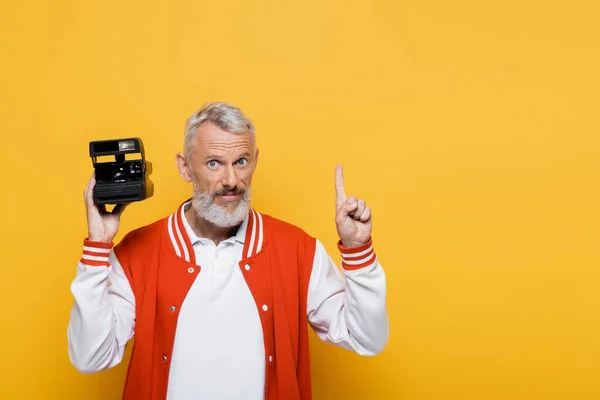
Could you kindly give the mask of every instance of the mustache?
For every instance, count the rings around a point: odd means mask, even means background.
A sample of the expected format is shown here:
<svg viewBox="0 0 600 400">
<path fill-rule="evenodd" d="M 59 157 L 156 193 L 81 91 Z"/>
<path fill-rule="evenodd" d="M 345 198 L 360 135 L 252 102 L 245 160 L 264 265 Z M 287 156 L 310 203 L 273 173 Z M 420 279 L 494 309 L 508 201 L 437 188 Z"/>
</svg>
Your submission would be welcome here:
<svg viewBox="0 0 600 400">
<path fill-rule="evenodd" d="M 213 196 L 222 195 L 231 195 L 244 194 L 246 191 L 246 189 L 240 188 L 234 188 L 232 189 L 222 189 L 217 191 L 213 193 Z"/>
</svg>

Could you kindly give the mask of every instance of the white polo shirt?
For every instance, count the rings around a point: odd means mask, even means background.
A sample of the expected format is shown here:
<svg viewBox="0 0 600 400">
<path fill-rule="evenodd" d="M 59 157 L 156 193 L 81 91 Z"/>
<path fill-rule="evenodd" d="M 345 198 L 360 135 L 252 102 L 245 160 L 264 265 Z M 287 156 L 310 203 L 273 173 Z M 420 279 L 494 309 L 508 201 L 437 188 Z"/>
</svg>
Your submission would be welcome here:
<svg viewBox="0 0 600 400">
<path fill-rule="evenodd" d="M 196 261 L 202 268 L 184 300 L 178 319 L 170 370 L 167 399 L 236 399 L 259 400 L 264 398 L 264 382 L 265 374 L 264 345 L 260 320 L 255 302 L 238 264 L 242 255 L 248 219 L 243 222 L 235 236 L 223 241 L 217 247 L 212 240 L 196 236 L 184 215 L 183 222 L 195 252 Z"/>
</svg>

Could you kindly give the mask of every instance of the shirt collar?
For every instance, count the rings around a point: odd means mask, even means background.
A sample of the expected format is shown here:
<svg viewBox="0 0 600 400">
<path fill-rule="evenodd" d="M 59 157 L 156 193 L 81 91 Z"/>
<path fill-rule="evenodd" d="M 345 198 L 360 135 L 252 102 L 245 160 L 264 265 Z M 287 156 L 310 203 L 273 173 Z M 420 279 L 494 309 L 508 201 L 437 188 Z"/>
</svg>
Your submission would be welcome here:
<svg viewBox="0 0 600 400">
<path fill-rule="evenodd" d="M 182 212 L 182 218 L 184 226 L 189 238 L 192 245 L 193 246 L 198 243 L 205 244 L 212 241 L 209 239 L 200 237 L 196 235 L 188 221 L 185 212 Z M 249 213 L 248 213 L 237 230 L 236 234 L 223 241 L 226 242 L 238 242 L 244 245 L 245 241 L 246 234 L 249 218 Z M 191 201 L 187 201 L 184 205 L 183 211 L 187 210 L 191 205 Z"/>
</svg>

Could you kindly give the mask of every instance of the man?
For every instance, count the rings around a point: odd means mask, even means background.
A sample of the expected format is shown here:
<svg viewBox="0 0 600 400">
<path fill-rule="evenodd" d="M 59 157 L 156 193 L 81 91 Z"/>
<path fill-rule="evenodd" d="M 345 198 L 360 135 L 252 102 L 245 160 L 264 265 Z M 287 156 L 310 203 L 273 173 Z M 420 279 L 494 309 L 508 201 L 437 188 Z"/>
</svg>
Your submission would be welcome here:
<svg viewBox="0 0 600 400">
<path fill-rule="evenodd" d="M 184 151 L 176 156 L 177 167 L 182 179 L 193 184 L 193 195 L 169 216 L 128 233 L 117 246 L 112 245 L 125 206 L 118 206 L 109 214 L 95 206 L 92 197 L 94 177 L 90 179 L 84 193 L 89 232 L 71 289 L 75 300 L 68 327 L 69 357 L 79 371 L 90 373 L 110 368 L 121 362 L 127 343 L 136 335 L 122 398 L 127 399 L 311 399 L 308 325 L 324 341 L 363 355 L 376 355 L 385 348 L 389 335 L 385 275 L 373 249 L 371 211 L 364 201 L 345 194 L 341 166 L 336 169 L 336 223 L 343 274 L 335 265 L 322 244 L 299 228 L 250 208 L 251 182 L 258 160 L 254 126 L 237 107 L 224 103 L 210 103 L 187 120 Z"/>
</svg>

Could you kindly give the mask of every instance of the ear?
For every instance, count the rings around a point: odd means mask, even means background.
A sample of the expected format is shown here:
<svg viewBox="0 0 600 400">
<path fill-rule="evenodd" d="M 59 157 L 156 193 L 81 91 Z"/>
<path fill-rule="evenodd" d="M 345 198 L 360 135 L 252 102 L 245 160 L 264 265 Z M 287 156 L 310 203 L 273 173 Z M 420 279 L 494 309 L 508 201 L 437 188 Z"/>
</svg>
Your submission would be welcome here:
<svg viewBox="0 0 600 400">
<path fill-rule="evenodd" d="M 255 151 L 254 162 L 254 168 L 255 170 L 258 164 L 259 154 L 259 150 L 257 147 Z"/>
<path fill-rule="evenodd" d="M 187 182 L 191 182 L 192 180 L 192 171 L 191 166 L 186 159 L 183 153 L 177 153 L 176 158 L 176 163 L 180 176 Z"/>
</svg>

